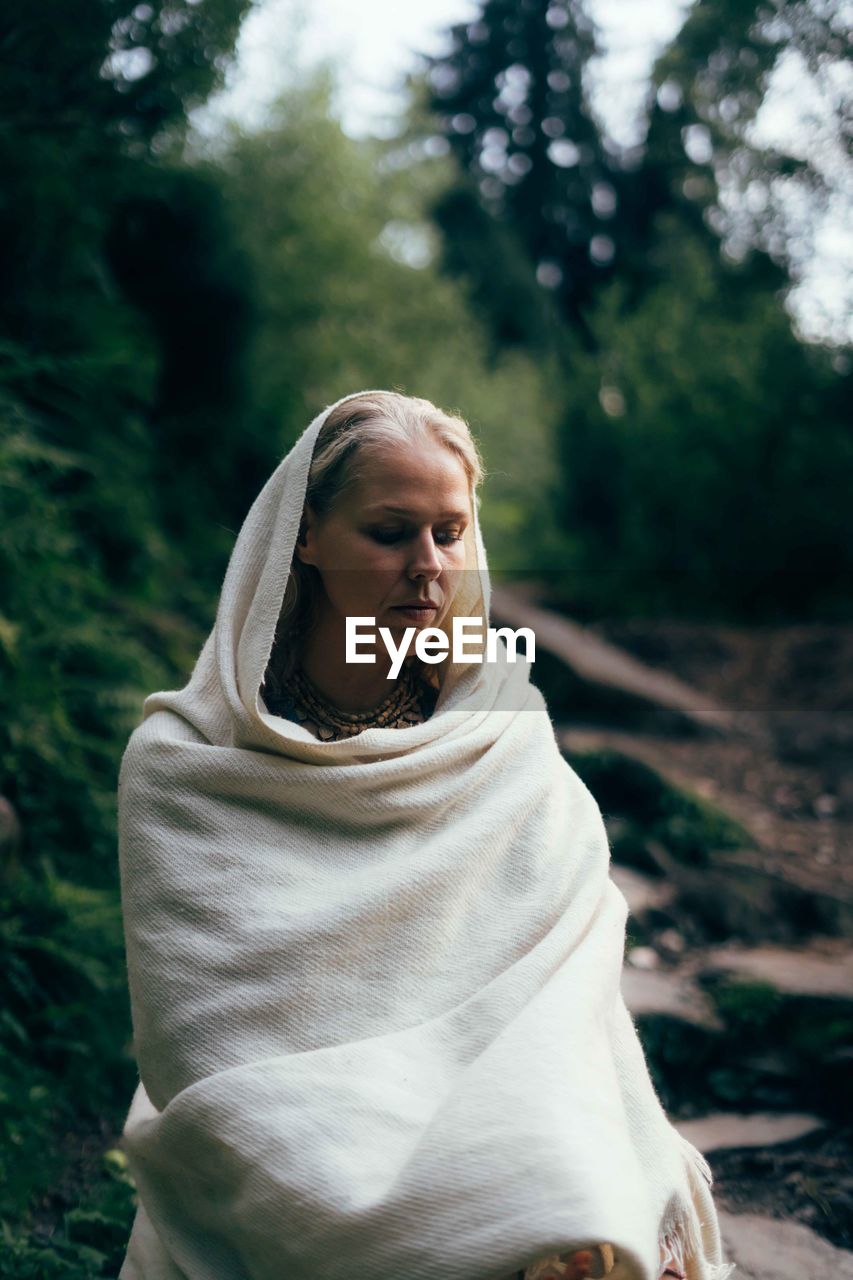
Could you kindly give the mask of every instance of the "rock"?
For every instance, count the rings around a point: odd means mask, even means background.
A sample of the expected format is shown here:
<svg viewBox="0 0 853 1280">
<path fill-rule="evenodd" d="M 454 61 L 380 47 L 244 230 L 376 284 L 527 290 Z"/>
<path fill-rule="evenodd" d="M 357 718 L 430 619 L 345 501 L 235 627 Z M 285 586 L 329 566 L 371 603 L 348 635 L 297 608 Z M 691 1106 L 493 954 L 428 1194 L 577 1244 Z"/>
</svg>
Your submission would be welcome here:
<svg viewBox="0 0 853 1280">
<path fill-rule="evenodd" d="M 683 914 L 710 939 L 741 938 L 747 940 L 760 938 L 780 946 L 813 933 L 845 933 L 844 923 L 848 916 L 853 920 L 853 904 L 848 906 L 843 885 L 836 894 L 821 893 L 803 887 L 761 864 L 755 849 L 710 849 L 705 867 L 691 867 L 672 855 L 660 840 L 646 839 L 645 849 L 660 874 L 675 886 L 678 911 Z"/>
<path fill-rule="evenodd" d="M 853 1253 L 832 1245 L 803 1224 L 754 1214 L 731 1214 L 720 1210 L 719 1217 L 725 1258 L 738 1264 L 732 1280 L 853 1280 Z"/>
<path fill-rule="evenodd" d="M 824 1127 L 824 1121 L 814 1116 L 802 1114 L 769 1112 L 748 1114 L 732 1113 L 720 1113 L 675 1123 L 679 1132 L 704 1154 L 720 1150 L 753 1147 L 767 1147 L 793 1141 Z"/>
<path fill-rule="evenodd" d="M 673 928 L 667 928 L 660 933 L 657 938 L 657 945 L 674 957 L 683 954 L 687 945 L 683 935 Z"/>
<path fill-rule="evenodd" d="M 735 718 L 732 712 L 712 698 L 666 672 L 650 667 L 566 617 L 535 605 L 519 591 L 506 586 L 492 588 L 491 611 L 500 624 L 531 627 L 535 631 L 537 656 L 536 667 L 537 682 L 550 675 L 558 685 L 561 670 L 564 684 L 571 677 L 568 701 L 602 711 L 623 721 L 646 710 L 662 725 L 682 731 L 726 733 L 735 726 Z"/>
<path fill-rule="evenodd" d="M 648 971 L 657 968 L 660 964 L 660 958 L 654 948 L 647 946 L 636 946 L 629 951 L 627 958 L 629 963 L 635 968 Z"/>
<path fill-rule="evenodd" d="M 746 949 L 734 947 L 719 947 L 708 950 L 703 957 L 703 973 L 724 973 L 752 981 L 767 983 L 783 994 L 830 998 L 850 999 L 853 994 L 853 949 L 847 944 L 831 944 L 827 941 L 821 949 L 791 949 L 769 946 Z"/>
<path fill-rule="evenodd" d="M 827 793 L 819 796 L 813 801 L 813 806 L 816 816 L 821 817 L 833 817 L 837 811 L 839 803 L 838 798 L 834 795 Z"/>
<path fill-rule="evenodd" d="M 646 970 L 625 966 L 622 976 L 622 993 L 629 1011 L 635 1016 L 661 1014 L 680 1019 L 704 1030 L 719 1030 L 722 1025 L 710 1001 L 700 989 L 676 970 Z"/>
<path fill-rule="evenodd" d="M 723 810 L 667 778 L 632 750 L 626 751 L 606 745 L 595 746 L 596 736 L 584 731 L 556 729 L 566 760 L 593 794 L 606 820 L 613 861 L 659 877 L 669 875 L 670 864 L 705 872 L 717 850 L 733 851 L 754 847 L 754 840 L 744 827 Z M 624 737 L 610 733 L 609 739 Z"/>
</svg>

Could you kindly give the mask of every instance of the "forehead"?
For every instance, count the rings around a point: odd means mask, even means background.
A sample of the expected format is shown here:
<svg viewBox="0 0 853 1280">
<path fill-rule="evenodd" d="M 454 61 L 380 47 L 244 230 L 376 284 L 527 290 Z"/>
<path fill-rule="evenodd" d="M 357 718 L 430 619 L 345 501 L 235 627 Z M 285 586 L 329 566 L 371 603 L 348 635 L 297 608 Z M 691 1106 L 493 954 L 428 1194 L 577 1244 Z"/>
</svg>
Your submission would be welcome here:
<svg viewBox="0 0 853 1280">
<path fill-rule="evenodd" d="M 350 501 L 360 506 L 405 506 L 420 510 L 425 506 L 439 504 L 450 513 L 470 513 L 469 482 L 463 463 L 455 452 L 437 441 L 425 444 L 406 443 L 399 446 L 366 448 L 358 462 L 348 496 Z"/>
</svg>

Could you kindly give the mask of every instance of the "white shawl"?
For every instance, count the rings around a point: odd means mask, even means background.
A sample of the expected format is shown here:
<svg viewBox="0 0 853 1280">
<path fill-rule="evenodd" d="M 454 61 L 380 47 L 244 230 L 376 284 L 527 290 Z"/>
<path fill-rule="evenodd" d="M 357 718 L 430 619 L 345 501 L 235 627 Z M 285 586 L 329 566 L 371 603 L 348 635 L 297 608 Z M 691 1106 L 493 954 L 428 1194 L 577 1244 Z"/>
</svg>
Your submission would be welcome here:
<svg viewBox="0 0 853 1280">
<path fill-rule="evenodd" d="M 134 1033 L 141 1079 L 122 1139 L 141 1198 L 121 1280 L 492 1280 L 548 1254 L 608 1241 L 616 1251 L 612 1280 L 657 1280 L 660 1240 L 677 1234 L 691 1280 L 725 1277 L 706 1163 L 668 1123 L 653 1089 L 635 1031 L 619 992 L 627 903 L 609 878 L 608 844 L 598 805 L 558 750 L 548 713 L 523 661 L 447 668 L 433 717 L 408 729 L 370 729 L 349 740 L 321 743 L 296 724 L 267 714 L 259 696 L 297 536 L 312 448 L 328 409 L 312 422 L 261 492 L 242 527 L 226 575 L 214 629 L 184 690 L 150 696 L 124 756 L 120 785 L 120 869 Z M 468 543 L 470 568 L 454 612 L 488 617 L 487 564 L 475 515 Z"/>
</svg>

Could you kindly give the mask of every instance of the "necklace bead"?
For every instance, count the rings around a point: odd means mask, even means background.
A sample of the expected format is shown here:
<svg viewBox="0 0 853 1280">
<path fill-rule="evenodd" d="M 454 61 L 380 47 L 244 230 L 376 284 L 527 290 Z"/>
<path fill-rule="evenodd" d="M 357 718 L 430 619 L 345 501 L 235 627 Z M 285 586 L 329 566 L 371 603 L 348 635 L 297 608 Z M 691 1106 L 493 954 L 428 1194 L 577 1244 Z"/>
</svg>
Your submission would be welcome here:
<svg viewBox="0 0 853 1280">
<path fill-rule="evenodd" d="M 298 668 L 285 680 L 278 683 L 274 697 L 267 696 L 268 709 L 274 714 L 280 714 L 277 708 L 289 702 L 296 720 L 322 741 L 332 741 L 351 737 L 369 728 L 378 727 L 404 728 L 421 723 L 432 713 L 438 690 L 417 677 L 411 666 L 406 666 L 395 686 L 377 706 L 363 712 L 345 712 L 329 702 Z"/>
</svg>

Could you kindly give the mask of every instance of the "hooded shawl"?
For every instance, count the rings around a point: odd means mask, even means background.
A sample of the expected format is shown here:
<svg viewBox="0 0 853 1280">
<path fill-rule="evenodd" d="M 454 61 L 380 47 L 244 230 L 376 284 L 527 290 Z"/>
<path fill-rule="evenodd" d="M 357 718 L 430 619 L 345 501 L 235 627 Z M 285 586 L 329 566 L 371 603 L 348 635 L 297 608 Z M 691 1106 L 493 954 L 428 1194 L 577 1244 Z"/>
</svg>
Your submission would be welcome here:
<svg viewBox="0 0 853 1280">
<path fill-rule="evenodd" d="M 299 529 L 313 447 L 331 405 L 312 422 L 266 483 L 244 522 L 229 562 L 214 626 L 185 689 L 151 695 L 123 757 L 119 793 L 121 887 L 135 1048 L 141 1078 L 121 1137 L 140 1200 L 120 1280 L 493 1280 L 550 1254 L 611 1242 L 616 1259 L 611 1280 L 657 1280 L 663 1237 L 679 1240 L 690 1280 L 724 1280 L 707 1163 L 670 1125 L 655 1093 L 620 987 L 627 906 L 609 875 L 609 847 L 598 805 L 559 751 L 548 712 L 525 661 L 472 664 L 444 664 L 436 710 L 427 722 L 404 729 L 374 728 L 342 741 L 320 742 L 299 724 L 268 714 L 260 695 Z M 468 564 L 451 613 L 488 619 L 489 582 L 476 508 L 466 538 Z"/>
</svg>

